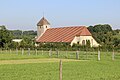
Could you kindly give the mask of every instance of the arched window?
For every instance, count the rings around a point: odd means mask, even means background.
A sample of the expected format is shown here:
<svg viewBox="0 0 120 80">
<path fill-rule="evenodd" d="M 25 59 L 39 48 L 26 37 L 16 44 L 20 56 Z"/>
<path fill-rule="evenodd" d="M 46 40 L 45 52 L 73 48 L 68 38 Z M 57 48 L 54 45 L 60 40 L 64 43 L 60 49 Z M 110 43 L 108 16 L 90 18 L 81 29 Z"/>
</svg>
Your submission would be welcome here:
<svg viewBox="0 0 120 80">
<path fill-rule="evenodd" d="M 47 26 L 46 27 L 47 29 Z"/>
<path fill-rule="evenodd" d="M 82 43 L 82 45 L 85 45 L 85 40 L 83 40 Z"/>
</svg>

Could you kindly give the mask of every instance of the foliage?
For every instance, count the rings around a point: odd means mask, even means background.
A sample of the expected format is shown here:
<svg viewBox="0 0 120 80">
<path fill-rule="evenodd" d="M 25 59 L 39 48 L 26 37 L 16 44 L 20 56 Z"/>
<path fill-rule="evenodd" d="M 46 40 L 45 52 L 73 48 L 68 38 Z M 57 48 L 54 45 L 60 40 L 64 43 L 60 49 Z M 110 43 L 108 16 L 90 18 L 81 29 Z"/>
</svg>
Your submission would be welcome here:
<svg viewBox="0 0 120 80">
<path fill-rule="evenodd" d="M 5 28 L 5 26 L 0 26 L 1 27 L 3 28 L 1 29 L 0 30 L 0 48 L 4 48 L 2 47 L 8 48 L 11 43 L 13 35 L 12 37 L 12 35 L 10 31 Z"/>
<path fill-rule="evenodd" d="M 99 33 L 100 32 L 104 32 L 105 33 L 111 31 L 112 31 L 112 29 L 110 25 L 108 24 L 103 24 L 105 25 L 98 24 L 100 25 L 90 26 L 88 27 L 89 31 L 93 33 L 94 32 Z"/>
<path fill-rule="evenodd" d="M 119 49 L 119 46 L 117 45 L 120 45 L 120 38 L 118 37 L 114 37 L 118 35 L 120 31 L 118 30 L 112 30 L 111 26 L 107 24 L 104 25 L 100 25 L 90 26 L 88 28 L 89 30 L 92 34 L 96 41 L 100 44 L 102 49 L 107 49 L 112 50 L 114 45 L 115 47 L 113 48 Z"/>
<path fill-rule="evenodd" d="M 12 38 L 20 39 L 22 36 L 22 31 L 20 30 L 11 30 L 12 33 L 14 37 Z"/>
<path fill-rule="evenodd" d="M 5 26 L 0 26 L 0 48 L 7 48 L 5 49 L 10 48 L 22 48 L 20 47 L 27 48 L 34 48 L 34 43 L 35 45 L 34 39 L 37 33 L 37 32 L 32 30 L 28 31 L 14 30 L 7 30 Z M 13 42 L 12 39 L 22 39 L 23 41 L 21 43 Z"/>
<path fill-rule="evenodd" d="M 62 42 L 61 43 L 57 42 L 59 43 L 55 42 L 57 43 L 39 43 L 39 47 L 37 48 L 49 48 L 50 49 L 51 48 L 53 50 L 59 49 L 60 50 L 68 50 L 66 49 L 71 48 L 70 43 L 66 43 Z"/>
<path fill-rule="evenodd" d="M 37 35 L 37 31 L 29 30 L 30 31 L 25 31 L 24 30 L 23 35 Z"/>
<path fill-rule="evenodd" d="M 3 24 L 3 26 L 0 26 L 0 30 L 6 30 L 6 28 Z"/>
</svg>

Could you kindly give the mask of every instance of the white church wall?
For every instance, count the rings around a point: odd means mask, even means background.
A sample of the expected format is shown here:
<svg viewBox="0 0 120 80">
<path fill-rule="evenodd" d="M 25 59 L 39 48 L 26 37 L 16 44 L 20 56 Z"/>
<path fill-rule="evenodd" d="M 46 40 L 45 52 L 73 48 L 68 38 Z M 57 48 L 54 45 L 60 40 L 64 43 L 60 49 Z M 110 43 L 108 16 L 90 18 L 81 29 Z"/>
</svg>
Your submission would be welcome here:
<svg viewBox="0 0 120 80">
<path fill-rule="evenodd" d="M 75 42 L 76 45 L 79 40 L 79 37 L 76 37 L 76 35 L 70 45 L 72 46 Z"/>
<path fill-rule="evenodd" d="M 41 26 L 37 26 L 37 36 L 40 37 L 44 34 L 46 30 L 50 28 L 50 25 L 45 25 Z"/>
<path fill-rule="evenodd" d="M 82 41 L 85 40 L 85 44 L 86 44 L 86 40 L 89 40 L 90 42 L 91 47 L 98 47 L 99 45 L 92 36 L 80 36 L 80 41 L 79 39 L 81 45 L 82 43 Z"/>
<path fill-rule="evenodd" d="M 78 36 L 80 37 L 75 37 L 71 43 L 71 47 L 75 42 L 76 45 L 79 41 L 79 45 L 80 43 L 82 46 L 82 42 L 84 39 L 85 43 L 86 46 L 86 40 L 89 40 L 90 42 L 91 47 L 98 47 L 99 45 L 92 36 Z"/>
</svg>

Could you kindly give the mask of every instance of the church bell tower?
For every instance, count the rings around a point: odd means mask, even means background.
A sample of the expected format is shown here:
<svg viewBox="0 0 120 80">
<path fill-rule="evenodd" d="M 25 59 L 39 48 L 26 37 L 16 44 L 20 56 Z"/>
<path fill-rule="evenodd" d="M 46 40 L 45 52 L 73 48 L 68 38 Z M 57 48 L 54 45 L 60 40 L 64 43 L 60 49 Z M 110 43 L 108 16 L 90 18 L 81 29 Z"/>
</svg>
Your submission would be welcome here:
<svg viewBox="0 0 120 80">
<path fill-rule="evenodd" d="M 39 37 L 43 35 L 46 30 L 50 28 L 50 23 L 43 17 L 37 24 L 37 37 Z"/>
</svg>

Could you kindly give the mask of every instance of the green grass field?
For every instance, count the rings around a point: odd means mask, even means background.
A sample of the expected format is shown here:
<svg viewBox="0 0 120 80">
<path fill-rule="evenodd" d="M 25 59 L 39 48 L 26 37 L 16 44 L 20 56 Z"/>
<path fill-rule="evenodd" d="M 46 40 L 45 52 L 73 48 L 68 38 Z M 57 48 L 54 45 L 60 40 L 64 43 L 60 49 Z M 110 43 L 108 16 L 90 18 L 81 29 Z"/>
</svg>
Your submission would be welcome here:
<svg viewBox="0 0 120 80">
<path fill-rule="evenodd" d="M 50 57 L 49 58 L 49 53 L 48 51 L 44 51 L 43 55 L 40 50 L 39 52 L 38 50 L 37 56 L 33 50 L 29 56 L 26 50 L 26 52 L 23 56 L 19 50 L 17 55 L 15 51 L 13 51 L 10 53 L 6 51 L 2 51 L 4 52 L 0 53 L 0 80 L 59 80 L 59 60 L 62 59 L 63 63 L 63 80 L 120 80 L 120 53 L 115 52 L 115 60 L 113 61 L 111 57 L 112 56 L 112 52 L 101 52 L 101 59 L 99 62 L 97 59 L 97 52 L 87 52 L 81 51 L 79 54 L 79 60 L 76 60 L 76 58 L 75 51 L 68 51 L 66 55 L 66 51 L 63 51 L 59 52 L 59 56 L 54 52 L 52 52 L 52 56 Z"/>
</svg>

